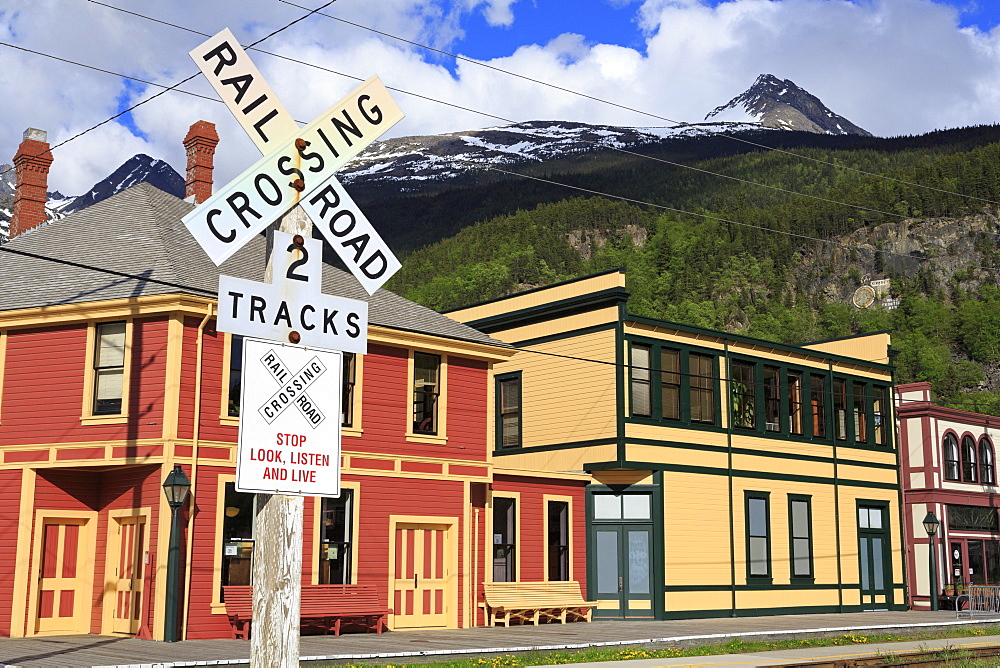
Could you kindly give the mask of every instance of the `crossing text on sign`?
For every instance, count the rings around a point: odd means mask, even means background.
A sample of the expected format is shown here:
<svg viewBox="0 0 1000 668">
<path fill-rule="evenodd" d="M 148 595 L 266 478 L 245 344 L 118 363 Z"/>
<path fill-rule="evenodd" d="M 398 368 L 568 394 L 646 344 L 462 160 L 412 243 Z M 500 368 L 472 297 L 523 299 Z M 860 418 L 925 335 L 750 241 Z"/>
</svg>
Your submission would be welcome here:
<svg viewBox="0 0 1000 668">
<path fill-rule="evenodd" d="M 259 161 L 183 218 L 184 223 L 217 265 L 225 261 L 250 238 L 332 178 L 337 170 L 402 118 L 402 113 L 377 77 L 372 77 L 312 122 L 281 143 Z"/>
<path fill-rule="evenodd" d="M 191 57 L 261 152 L 266 154 L 277 146 L 292 141 L 299 152 L 300 162 L 309 149 L 308 141 L 300 136 L 298 124 L 285 108 L 230 31 L 226 28 L 190 52 Z M 330 176 L 319 194 L 300 198 L 300 203 L 334 249 L 369 294 L 373 294 L 402 266 L 364 214 L 334 176 Z M 206 233 L 213 235 L 205 242 L 217 245 L 219 241 L 209 229 Z M 306 181 L 304 177 L 300 185 L 305 189 Z M 311 168 L 319 167 L 314 159 Z"/>
</svg>

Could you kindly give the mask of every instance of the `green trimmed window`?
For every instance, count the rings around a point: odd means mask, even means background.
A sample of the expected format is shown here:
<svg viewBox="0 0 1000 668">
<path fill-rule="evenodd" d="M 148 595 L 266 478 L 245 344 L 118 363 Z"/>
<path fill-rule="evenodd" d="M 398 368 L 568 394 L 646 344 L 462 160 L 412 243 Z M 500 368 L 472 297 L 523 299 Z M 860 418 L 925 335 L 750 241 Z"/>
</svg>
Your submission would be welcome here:
<svg viewBox="0 0 1000 668">
<path fill-rule="evenodd" d="M 631 342 L 629 348 L 629 404 L 631 417 L 678 423 L 701 423 L 716 425 L 718 394 L 718 376 L 716 356 L 652 343 Z"/>
<path fill-rule="evenodd" d="M 767 578 L 771 578 L 771 555 L 769 505 L 769 494 L 765 492 L 749 492 L 745 492 L 747 572 L 747 580 Z"/>
<path fill-rule="evenodd" d="M 731 381 L 732 393 L 733 425 L 738 428 L 751 429 L 756 429 L 756 365 L 750 362 L 738 361 L 732 361 L 732 375 Z"/>
<path fill-rule="evenodd" d="M 813 569 L 813 555 L 811 517 L 811 500 L 809 496 L 795 495 L 789 495 L 789 527 L 790 549 L 790 574 L 792 578 L 812 578 L 814 574 Z"/>
<path fill-rule="evenodd" d="M 847 440 L 847 383 L 845 379 L 838 378 L 833 380 L 834 429 L 835 438 L 840 441 Z"/>
<path fill-rule="evenodd" d="M 770 432 L 782 432 L 781 415 L 781 400 L 782 390 L 780 382 L 780 368 L 772 366 L 764 366 L 764 395 L 765 429 Z"/>
<path fill-rule="evenodd" d="M 522 408 L 521 393 L 522 385 L 520 372 L 513 373 L 496 376 L 496 397 L 497 443 L 500 449 L 515 448 L 522 447 L 522 429 L 521 412 Z"/>
<path fill-rule="evenodd" d="M 802 372 L 787 371 L 787 378 L 789 427 L 789 433 L 793 435 L 803 435 L 802 410 Z"/>
<path fill-rule="evenodd" d="M 229 349 L 229 383 L 227 399 L 227 415 L 235 417 L 240 416 L 242 374 L 243 360 L 243 336 L 232 334 Z"/>
</svg>

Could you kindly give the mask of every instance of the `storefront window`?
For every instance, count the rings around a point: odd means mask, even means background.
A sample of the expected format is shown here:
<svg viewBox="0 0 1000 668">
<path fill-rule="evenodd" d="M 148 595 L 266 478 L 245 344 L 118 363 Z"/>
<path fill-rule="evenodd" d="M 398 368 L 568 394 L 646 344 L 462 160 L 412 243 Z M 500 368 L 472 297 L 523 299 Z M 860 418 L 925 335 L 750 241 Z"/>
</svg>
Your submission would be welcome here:
<svg viewBox="0 0 1000 668">
<path fill-rule="evenodd" d="M 236 492 L 234 482 L 225 482 L 223 534 L 222 573 L 221 583 L 223 586 L 232 585 L 250 585 L 254 539 L 255 494 Z"/>
</svg>

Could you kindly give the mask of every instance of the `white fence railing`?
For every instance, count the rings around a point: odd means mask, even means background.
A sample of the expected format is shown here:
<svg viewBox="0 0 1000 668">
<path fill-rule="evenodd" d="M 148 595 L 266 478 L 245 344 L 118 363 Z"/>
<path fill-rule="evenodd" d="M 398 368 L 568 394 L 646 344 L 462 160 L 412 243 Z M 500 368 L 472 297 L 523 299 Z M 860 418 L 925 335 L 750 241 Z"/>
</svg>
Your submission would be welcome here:
<svg viewBox="0 0 1000 668">
<path fill-rule="evenodd" d="M 966 616 L 970 617 L 981 616 L 1000 616 L 1000 586 L 984 585 L 969 585 L 968 593 L 959 595 L 956 601 L 956 616 Z"/>
</svg>

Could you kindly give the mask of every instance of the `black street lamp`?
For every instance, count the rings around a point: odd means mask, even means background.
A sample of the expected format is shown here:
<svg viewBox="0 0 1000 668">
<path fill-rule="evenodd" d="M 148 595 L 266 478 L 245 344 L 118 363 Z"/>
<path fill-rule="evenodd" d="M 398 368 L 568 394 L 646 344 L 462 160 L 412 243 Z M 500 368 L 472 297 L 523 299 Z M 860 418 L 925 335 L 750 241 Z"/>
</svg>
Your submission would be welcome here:
<svg viewBox="0 0 1000 668">
<path fill-rule="evenodd" d="M 163 488 L 172 513 L 168 553 L 165 609 L 164 642 L 178 642 L 178 606 L 180 571 L 180 527 L 177 520 L 178 512 L 186 501 L 191 485 L 190 481 L 179 464 L 175 464 L 171 472 L 167 475 Z"/>
<path fill-rule="evenodd" d="M 924 528 L 929 538 L 929 547 L 930 557 L 929 561 L 930 575 L 930 608 L 933 612 L 938 610 L 937 560 L 934 539 L 940 523 L 934 514 L 929 511 L 922 522 Z"/>
</svg>

